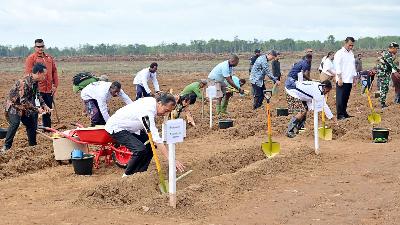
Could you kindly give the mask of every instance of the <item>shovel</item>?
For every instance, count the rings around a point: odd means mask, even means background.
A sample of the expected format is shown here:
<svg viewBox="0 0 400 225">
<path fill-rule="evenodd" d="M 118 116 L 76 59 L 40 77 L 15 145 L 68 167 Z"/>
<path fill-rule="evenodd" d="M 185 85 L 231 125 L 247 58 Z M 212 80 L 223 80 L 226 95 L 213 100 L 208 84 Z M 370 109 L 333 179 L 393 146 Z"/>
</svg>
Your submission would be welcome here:
<svg viewBox="0 0 400 225">
<path fill-rule="evenodd" d="M 270 101 L 272 94 L 272 90 L 265 90 L 264 92 L 264 96 L 266 100 L 267 104 L 266 105 L 267 116 L 268 136 L 268 142 L 263 142 L 262 145 L 262 149 L 265 154 L 268 158 L 271 158 L 280 153 L 280 144 L 277 142 L 273 142 L 272 139 L 272 133 L 271 116 L 270 105 Z"/>
<path fill-rule="evenodd" d="M 148 116 L 144 116 L 143 118 L 142 116 L 142 121 L 145 127 L 146 132 L 148 136 L 152 151 L 159 177 L 160 184 L 159 185 L 160 191 L 163 193 L 167 193 L 167 187 L 165 182 L 165 178 L 163 173 L 155 147 L 152 137 L 151 131 L 150 128 L 150 123 L 149 118 Z"/>
<path fill-rule="evenodd" d="M 177 182 L 183 178 L 187 176 L 194 171 L 192 170 L 190 170 L 188 171 L 176 178 L 176 182 Z M 162 193 L 165 194 L 163 193 L 168 193 L 169 191 L 168 186 L 169 188 L 169 185 L 168 180 L 165 180 L 166 188 L 166 192 L 163 192 L 161 188 L 161 184 L 159 184 L 159 187 Z"/>
<path fill-rule="evenodd" d="M 371 112 L 368 116 L 368 121 L 372 124 L 379 124 L 381 122 L 381 118 L 380 114 L 376 113 L 373 107 L 370 95 L 368 88 L 366 88 L 366 94 L 368 98 L 369 108 L 370 106 Z M 365 80 L 365 84 L 364 84 L 364 81 L 362 85 L 366 85 L 367 80 L 366 82 Z"/>
<path fill-rule="evenodd" d="M 322 108 L 322 127 L 318 128 L 318 134 L 319 138 L 323 139 L 324 140 L 332 140 L 332 129 L 326 127 L 325 122 L 325 117 L 324 108 L 327 99 L 325 98 L 324 106 Z"/>
</svg>

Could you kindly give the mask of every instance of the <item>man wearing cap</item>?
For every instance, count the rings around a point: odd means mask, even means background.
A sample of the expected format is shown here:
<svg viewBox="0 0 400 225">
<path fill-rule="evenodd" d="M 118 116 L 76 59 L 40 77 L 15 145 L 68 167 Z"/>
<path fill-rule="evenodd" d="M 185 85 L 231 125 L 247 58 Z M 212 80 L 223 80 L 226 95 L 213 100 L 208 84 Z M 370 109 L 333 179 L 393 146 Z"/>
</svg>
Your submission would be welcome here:
<svg viewBox="0 0 400 225">
<path fill-rule="evenodd" d="M 257 59 L 261 54 L 261 50 L 260 49 L 256 49 L 254 52 L 255 54 L 250 58 L 250 62 L 249 73 L 251 73 L 251 70 L 254 64 Z"/>
<path fill-rule="evenodd" d="M 58 84 L 59 83 L 57 70 L 55 62 L 52 56 L 44 52 L 45 45 L 43 39 L 36 39 L 34 48 L 35 52 L 28 56 L 25 63 L 25 74 L 29 74 L 33 72 L 32 71 L 33 66 L 37 63 L 41 63 L 45 65 L 47 69 L 45 80 L 39 81 L 39 90 L 40 94 L 48 107 L 52 109 L 53 98 L 57 90 Z M 43 122 L 43 126 L 47 127 L 51 127 L 51 115 L 50 113 L 44 114 L 42 118 Z"/>
<path fill-rule="evenodd" d="M 261 107 L 264 98 L 265 82 L 264 80 L 266 75 L 276 84 L 279 86 L 280 82 L 277 77 L 274 77 L 269 67 L 269 62 L 273 60 L 277 57 L 277 53 L 275 50 L 271 50 L 270 52 L 257 58 L 251 70 L 250 77 L 250 83 L 252 84 L 254 100 L 253 104 L 253 108 L 254 110 L 260 107 Z"/>
<path fill-rule="evenodd" d="M 379 58 L 379 62 L 377 66 L 378 71 L 377 75 L 380 80 L 381 80 L 380 93 L 380 99 L 381 107 L 383 108 L 387 107 L 386 102 L 387 92 L 388 94 L 389 88 L 389 83 L 391 78 L 391 74 L 396 72 L 400 72 L 398 65 L 394 62 L 399 46 L 399 44 L 395 42 L 393 42 L 389 44 L 388 50 L 384 50 Z"/>
</svg>

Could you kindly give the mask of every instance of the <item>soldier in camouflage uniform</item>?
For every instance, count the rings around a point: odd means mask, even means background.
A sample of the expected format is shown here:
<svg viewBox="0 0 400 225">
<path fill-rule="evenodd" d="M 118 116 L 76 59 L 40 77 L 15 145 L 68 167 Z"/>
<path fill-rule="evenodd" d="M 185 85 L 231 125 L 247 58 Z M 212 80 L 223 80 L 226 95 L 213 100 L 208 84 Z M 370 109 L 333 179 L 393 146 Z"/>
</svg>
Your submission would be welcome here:
<svg viewBox="0 0 400 225">
<path fill-rule="evenodd" d="M 395 42 L 391 42 L 389 46 L 388 50 L 383 51 L 380 57 L 379 58 L 379 62 L 377 66 L 378 72 L 377 76 L 381 80 L 380 91 L 380 99 L 381 107 L 383 108 L 387 107 L 386 102 L 387 92 L 388 94 L 389 88 L 389 84 L 391 79 L 391 75 L 392 73 L 400 71 L 398 65 L 395 64 L 394 59 L 395 61 L 395 56 L 400 45 Z"/>
</svg>

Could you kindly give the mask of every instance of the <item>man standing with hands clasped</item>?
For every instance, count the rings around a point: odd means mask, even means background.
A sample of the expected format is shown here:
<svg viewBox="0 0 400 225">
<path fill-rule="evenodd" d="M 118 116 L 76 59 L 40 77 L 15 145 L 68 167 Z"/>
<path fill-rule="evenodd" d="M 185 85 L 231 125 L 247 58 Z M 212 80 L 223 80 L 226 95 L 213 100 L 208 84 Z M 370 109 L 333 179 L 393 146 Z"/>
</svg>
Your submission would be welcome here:
<svg viewBox="0 0 400 225">
<path fill-rule="evenodd" d="M 344 46 L 339 50 L 336 53 L 334 57 L 334 65 L 336 72 L 336 83 L 337 81 L 336 90 L 336 97 L 337 119 L 341 120 L 352 117 L 348 114 L 347 109 L 348 102 L 350 95 L 355 76 L 357 75 L 355 65 L 355 59 L 352 50 L 354 46 L 355 40 L 353 37 L 347 37 L 345 40 Z"/>
<path fill-rule="evenodd" d="M 44 80 L 39 81 L 39 92 L 44 101 L 47 106 L 51 109 L 53 104 L 53 99 L 56 93 L 58 85 L 58 75 L 56 65 L 53 57 L 48 54 L 44 52 L 45 45 L 43 39 L 36 39 L 34 48 L 35 52 L 28 56 L 26 60 L 25 67 L 25 74 L 32 74 L 32 69 L 36 63 L 40 63 L 44 64 L 47 70 Z M 43 114 L 43 127 L 51 127 L 51 113 Z"/>
</svg>

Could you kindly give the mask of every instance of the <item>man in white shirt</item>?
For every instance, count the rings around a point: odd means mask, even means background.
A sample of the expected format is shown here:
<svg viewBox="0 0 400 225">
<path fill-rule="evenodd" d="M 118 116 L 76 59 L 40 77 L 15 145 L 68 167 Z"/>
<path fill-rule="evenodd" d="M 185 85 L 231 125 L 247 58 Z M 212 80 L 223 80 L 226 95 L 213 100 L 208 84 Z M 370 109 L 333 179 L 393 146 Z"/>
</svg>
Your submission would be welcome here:
<svg viewBox="0 0 400 225">
<path fill-rule="evenodd" d="M 337 119 L 341 120 L 352 117 L 348 114 L 347 110 L 347 106 L 351 91 L 354 79 L 357 75 L 355 65 L 355 59 L 352 50 L 354 46 L 355 39 L 352 37 L 346 37 L 344 45 L 340 50 L 338 50 L 334 56 L 334 66 L 336 73 L 336 83 L 337 81 L 336 90 L 336 97 Z"/>
<path fill-rule="evenodd" d="M 334 56 L 334 52 L 332 51 L 330 51 L 323 62 L 321 63 L 322 65 L 321 69 L 322 69 L 321 73 L 320 74 L 320 81 L 328 80 L 332 81 L 336 74 L 335 74 L 333 62 Z"/>
<path fill-rule="evenodd" d="M 153 156 L 148 137 L 146 134 L 142 118 L 146 116 L 149 117 L 151 136 L 157 148 L 168 160 L 168 153 L 155 125 L 155 118 L 158 116 L 163 116 L 171 112 L 176 107 L 176 98 L 171 94 L 163 93 L 156 98 L 150 97 L 141 98 L 133 103 L 123 107 L 110 117 L 105 126 L 105 129 L 117 143 L 126 147 L 133 153 L 129 161 L 123 177 L 127 175 L 131 175 L 137 172 L 142 172 L 146 171 Z M 176 168 L 180 171 L 184 170 L 183 164 L 176 160 Z"/>
<path fill-rule="evenodd" d="M 128 95 L 127 96 L 121 88 L 121 84 L 117 81 L 110 83 L 112 82 L 97 81 L 99 82 L 94 82 L 88 85 L 83 89 L 81 93 L 81 97 L 84 102 L 86 109 L 87 114 L 90 116 L 91 122 L 91 126 L 101 125 L 105 125 L 110 116 L 109 116 L 107 104 L 111 97 L 115 97 L 119 96 L 127 105 L 133 102 Z"/>
<path fill-rule="evenodd" d="M 148 84 L 149 79 L 150 81 L 151 79 L 156 93 L 160 91 L 160 90 L 157 78 L 157 73 L 156 73 L 158 65 L 157 63 L 153 62 L 150 66 L 149 68 L 145 68 L 137 73 L 134 79 L 133 84 L 136 85 L 136 100 L 140 98 L 145 97 L 154 96 L 151 92 L 151 90 Z"/>
<path fill-rule="evenodd" d="M 296 87 L 291 89 L 285 87 L 286 93 L 294 98 L 301 100 L 303 104 L 306 110 L 306 111 L 300 111 L 289 121 L 287 135 L 290 139 L 291 138 L 295 137 L 301 127 L 301 123 L 305 122 L 307 111 L 314 110 L 313 109 L 312 103 L 314 99 L 316 105 L 323 105 L 325 113 L 328 119 L 332 119 L 333 115 L 329 107 L 325 101 L 325 95 L 331 91 L 332 87 L 332 83 L 328 80 L 321 83 L 312 81 L 301 81 L 303 82 L 296 81 L 295 83 Z"/>
</svg>

